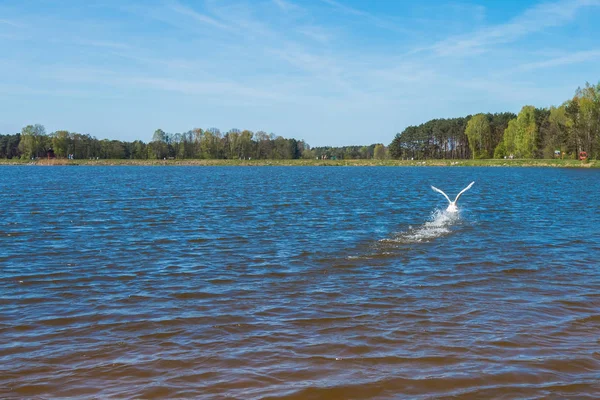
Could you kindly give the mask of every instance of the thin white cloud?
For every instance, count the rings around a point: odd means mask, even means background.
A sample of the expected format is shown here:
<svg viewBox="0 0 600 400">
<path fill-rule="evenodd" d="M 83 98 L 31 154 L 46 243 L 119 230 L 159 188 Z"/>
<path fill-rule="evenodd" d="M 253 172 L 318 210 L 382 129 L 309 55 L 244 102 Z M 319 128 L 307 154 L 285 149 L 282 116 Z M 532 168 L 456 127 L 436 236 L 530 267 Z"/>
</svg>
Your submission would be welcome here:
<svg viewBox="0 0 600 400">
<path fill-rule="evenodd" d="M 35 20 L 22 15 L 23 21 L 34 22 L 27 34 L 48 45 L 44 55 L 48 62 L 41 65 L 30 62 L 16 42 L 9 51 L 15 66 L 0 60 L 0 73 L 24 84 L 41 87 L 40 96 L 57 89 L 66 96 L 90 93 L 90 98 L 116 95 L 128 100 L 131 93 L 143 93 L 195 104 L 200 108 L 215 107 L 215 118 L 232 118 L 239 127 L 256 116 L 251 110 L 259 110 L 261 122 L 282 132 L 293 125 L 302 130 L 314 120 L 327 121 L 313 139 L 321 142 L 342 118 L 351 133 L 363 138 L 355 126 L 375 123 L 382 132 L 400 131 L 407 123 L 421 122 L 430 117 L 512 109 L 525 103 L 540 105 L 546 101 L 557 103 L 563 99 L 563 86 L 570 86 L 575 78 L 568 82 L 541 82 L 521 72 L 545 69 L 558 72 L 560 66 L 600 60 L 600 50 L 590 49 L 569 54 L 557 52 L 552 43 L 538 46 L 536 55 L 522 53 L 516 46 L 506 46 L 506 52 L 490 52 L 484 57 L 473 57 L 471 66 L 460 58 L 440 60 L 437 55 L 463 55 L 486 51 L 501 43 L 524 43 L 527 35 L 570 23 L 599 2 L 579 0 L 540 4 L 527 10 L 512 7 L 518 15 L 502 24 L 479 28 L 485 21 L 485 8 L 467 5 L 450 14 L 442 12 L 427 24 L 406 20 L 408 27 L 424 33 L 415 40 L 432 43 L 423 54 L 401 53 L 415 42 L 402 35 L 382 31 L 375 35 L 362 35 L 364 27 L 396 30 L 395 21 L 403 16 L 371 13 L 365 4 L 363 10 L 351 7 L 342 0 L 322 0 L 318 5 L 282 0 L 255 2 L 244 0 L 215 1 L 165 0 L 151 6 L 144 3 L 123 10 L 138 18 L 113 20 L 108 24 L 92 15 L 79 25 L 76 38 L 67 38 L 55 16 Z M 61 52 L 62 46 L 75 43 L 84 46 L 77 52 Z M 446 21 L 457 22 L 452 28 L 427 31 Z M 573 38 L 578 49 L 588 45 L 587 40 Z M 464 32 L 475 30 L 470 35 L 448 36 L 448 32 Z M 0 91 L 18 93 L 18 87 L 0 87 Z M 161 29 L 146 31 L 148 19 Z M 19 32 L 3 23 L 0 27 L 4 32 Z M 593 28 L 582 26 L 583 31 L 596 32 Z M 508 71 L 514 76 L 500 75 Z"/>
<path fill-rule="evenodd" d="M 123 79 L 118 72 L 108 68 L 90 67 L 80 67 L 60 66 L 47 67 L 38 75 L 42 78 L 48 79 L 52 81 L 57 81 L 70 84 L 88 83 L 105 84 L 110 84 L 114 85 L 126 82 L 126 79 Z"/>
<path fill-rule="evenodd" d="M 586 51 L 581 51 L 569 53 L 565 53 L 565 55 L 541 61 L 522 64 L 515 70 L 520 71 L 531 71 L 541 69 L 581 63 L 600 59 L 600 50 L 590 50 Z"/>
<path fill-rule="evenodd" d="M 126 87 L 132 87 L 138 89 L 153 89 L 190 95 L 210 95 L 216 98 L 224 98 L 246 100 L 258 99 L 263 100 L 280 100 L 281 98 L 277 91 L 262 89 L 228 80 L 172 78 L 158 75 L 138 76 L 110 69 L 89 67 L 76 68 L 72 67 L 59 67 L 54 69 L 48 69 L 42 76 L 51 80 L 73 85 L 86 84 L 109 86 L 121 88 Z"/>
<path fill-rule="evenodd" d="M 575 19 L 577 13 L 582 9 L 587 7 L 600 6 L 600 0 L 563 0 L 555 3 L 542 3 L 530 8 L 510 21 L 506 23 L 488 27 L 467 35 L 449 38 L 439 42 L 430 47 L 417 49 L 416 51 L 430 50 L 441 56 L 462 56 L 479 53 L 489 50 L 490 45 L 508 43 L 513 42 L 527 35 L 542 31 L 546 29 L 561 26 Z"/>
<path fill-rule="evenodd" d="M 84 98 L 97 97 L 94 95 L 85 90 L 57 88 L 45 89 L 23 84 L 12 84 L 0 83 L 0 94 L 13 96 L 36 95 L 40 95 L 56 97 L 71 97 Z"/>
<path fill-rule="evenodd" d="M 75 43 L 85 46 L 98 47 L 115 49 L 119 50 L 123 50 L 130 49 L 130 46 L 124 43 L 115 42 L 100 40 L 94 40 L 80 39 L 75 41 Z"/>
<path fill-rule="evenodd" d="M 372 15 L 368 13 L 354 8 L 343 4 L 334 0 L 320 0 L 323 2 L 345 13 L 364 17 L 372 17 Z"/>
<path fill-rule="evenodd" d="M 7 25 L 14 27 L 21 28 L 25 26 L 21 24 L 11 20 L 4 19 L 0 19 L 0 24 Z"/>
<path fill-rule="evenodd" d="M 294 44 L 290 44 L 280 49 L 274 49 L 269 52 L 273 55 L 288 63 L 293 68 L 301 71 L 315 81 L 321 82 L 321 89 L 328 90 L 342 91 L 347 93 L 354 92 L 353 86 L 344 76 L 344 72 L 350 68 L 347 64 L 345 68 L 341 67 L 342 63 L 336 58 L 332 56 L 318 55 Z M 288 75 L 292 78 L 296 77 L 299 75 L 293 71 Z"/>
<path fill-rule="evenodd" d="M 213 18 L 198 12 L 189 7 L 185 6 L 178 2 L 173 2 L 170 6 L 171 10 L 182 15 L 188 16 L 194 20 L 204 24 L 225 30 L 231 30 L 230 26 L 227 25 Z"/>
<path fill-rule="evenodd" d="M 278 95 L 274 92 L 257 89 L 233 82 L 221 81 L 223 82 L 215 82 L 175 79 L 148 77 L 138 77 L 140 78 L 131 77 L 131 82 L 137 83 L 145 87 L 148 86 L 158 89 L 186 94 L 201 95 L 216 95 L 220 97 L 227 97 L 232 98 L 241 97 L 244 99 L 266 99 L 275 100 L 279 99 Z"/>
<path fill-rule="evenodd" d="M 285 12 L 289 12 L 302 10 L 301 9 L 301 7 L 289 1 L 281 0 L 272 0 L 273 3 L 279 8 Z"/>
<path fill-rule="evenodd" d="M 23 37 L 19 35 L 9 34 L 0 33 L 0 38 L 4 39 L 17 40 L 22 40 L 23 38 Z"/>
<path fill-rule="evenodd" d="M 223 4 L 218 2 L 209 2 L 205 5 L 212 14 L 233 27 L 232 32 L 245 38 L 277 38 L 284 32 L 277 32 L 272 29 L 267 18 L 261 17 L 259 8 L 243 2 L 239 2 Z"/>
<path fill-rule="evenodd" d="M 399 33 L 407 33 L 408 31 L 404 28 L 393 22 L 368 12 L 357 9 L 346 5 L 334 0 L 321 0 L 322 2 L 343 13 L 359 17 L 373 25 L 378 27 L 384 29 L 392 31 Z"/>
<path fill-rule="evenodd" d="M 370 71 L 370 75 L 374 80 L 387 86 L 394 84 L 405 84 L 420 83 L 422 84 L 431 82 L 439 76 L 432 68 L 426 68 L 419 64 L 406 62 L 406 63 L 384 68 L 375 69 Z"/>
<path fill-rule="evenodd" d="M 179 58 L 181 57 L 173 58 L 157 57 L 151 56 L 139 55 L 140 51 L 139 49 L 135 49 L 135 51 L 114 51 L 112 54 L 123 59 L 132 61 L 133 63 L 142 64 L 146 66 L 156 67 L 162 70 L 165 68 L 172 70 L 191 70 L 202 71 L 207 63 L 205 60 L 197 60 L 186 58 Z"/>
<path fill-rule="evenodd" d="M 302 26 L 297 29 L 297 33 L 298 32 L 307 37 L 313 40 L 324 44 L 329 42 L 332 40 L 333 36 L 329 31 L 318 26 Z"/>
</svg>

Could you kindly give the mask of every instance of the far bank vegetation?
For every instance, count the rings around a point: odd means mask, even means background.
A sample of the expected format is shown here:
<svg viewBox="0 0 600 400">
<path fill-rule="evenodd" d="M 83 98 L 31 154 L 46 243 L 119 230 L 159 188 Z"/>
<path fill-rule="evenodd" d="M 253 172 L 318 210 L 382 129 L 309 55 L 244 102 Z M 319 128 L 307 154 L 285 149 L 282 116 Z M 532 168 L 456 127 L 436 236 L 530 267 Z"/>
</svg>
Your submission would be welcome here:
<svg viewBox="0 0 600 400">
<path fill-rule="evenodd" d="M 224 133 L 216 128 L 195 128 L 185 132 L 169 133 L 157 128 L 148 144 L 138 139 L 132 142 L 106 139 L 100 140 L 88 134 L 60 130 L 47 134 L 44 126 L 38 124 L 25 126 L 20 133 L 0 135 L 0 159 L 15 159 L 28 160 L 44 158 L 91 160 L 106 159 L 141 160 L 380 160 L 444 160 L 523 159 L 578 159 L 583 151 L 590 160 L 600 160 L 600 83 L 593 85 L 587 84 L 582 88 L 578 88 L 573 97 L 559 106 L 542 108 L 526 105 L 516 114 L 510 112 L 479 114 L 447 119 L 434 119 L 417 126 L 409 126 L 396 135 L 388 147 L 381 143 L 361 146 L 312 147 L 303 140 L 284 137 L 262 131 L 232 129 Z"/>
<path fill-rule="evenodd" d="M 587 84 L 582 88 L 578 88 L 573 98 L 556 107 L 540 108 L 529 105 L 524 106 L 517 115 L 512 113 L 480 114 L 459 118 L 435 119 L 417 126 L 410 126 L 396 136 L 389 147 L 391 157 L 397 159 L 484 159 L 497 158 L 540 159 L 563 158 L 577 159 L 583 151 L 591 159 L 600 159 L 600 83 L 596 85 Z"/>
</svg>

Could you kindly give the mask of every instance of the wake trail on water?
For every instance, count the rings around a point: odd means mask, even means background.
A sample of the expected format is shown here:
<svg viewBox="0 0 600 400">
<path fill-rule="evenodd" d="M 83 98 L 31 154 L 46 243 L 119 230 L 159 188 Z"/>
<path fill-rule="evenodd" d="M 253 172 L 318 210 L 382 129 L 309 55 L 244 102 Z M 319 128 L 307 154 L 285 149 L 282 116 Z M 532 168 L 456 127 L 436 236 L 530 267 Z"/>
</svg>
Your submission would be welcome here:
<svg viewBox="0 0 600 400">
<path fill-rule="evenodd" d="M 419 243 L 427 243 L 438 238 L 446 236 L 452 233 L 454 225 L 461 224 L 460 212 L 451 212 L 444 210 L 436 209 L 431 214 L 430 219 L 418 226 L 410 226 L 404 231 L 393 233 L 388 237 L 369 244 L 363 250 L 358 250 L 359 254 L 346 257 L 349 260 L 366 260 L 383 259 L 397 256 L 399 251 L 401 252 L 412 244 Z"/>
<path fill-rule="evenodd" d="M 407 231 L 398 233 L 393 237 L 380 240 L 380 242 L 387 243 L 413 243 L 426 242 L 436 238 L 442 237 L 451 233 L 451 227 L 459 221 L 460 221 L 460 214 L 457 212 L 451 212 L 437 209 L 431 215 L 430 220 L 419 226 L 415 227 L 409 226 Z"/>
</svg>

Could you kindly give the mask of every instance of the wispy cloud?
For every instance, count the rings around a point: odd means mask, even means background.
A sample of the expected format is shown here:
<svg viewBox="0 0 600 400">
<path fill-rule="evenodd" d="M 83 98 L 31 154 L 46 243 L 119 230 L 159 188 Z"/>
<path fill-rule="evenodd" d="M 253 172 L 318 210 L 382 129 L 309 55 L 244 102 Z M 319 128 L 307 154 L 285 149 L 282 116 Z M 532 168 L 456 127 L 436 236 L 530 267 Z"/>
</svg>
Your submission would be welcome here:
<svg viewBox="0 0 600 400">
<path fill-rule="evenodd" d="M 277 91 L 262 89 L 229 80 L 171 78 L 159 75 L 155 76 L 151 75 L 141 76 L 137 74 L 131 74 L 112 69 L 87 67 L 76 68 L 72 67 L 59 67 L 45 72 L 44 75 L 52 80 L 68 84 L 78 85 L 83 83 L 123 88 L 133 88 L 141 90 L 155 89 L 163 91 L 172 92 L 189 95 L 210 95 L 213 99 L 224 98 L 246 101 L 256 99 L 281 100 Z"/>
<path fill-rule="evenodd" d="M 438 74 L 432 67 L 426 67 L 414 62 L 407 62 L 388 67 L 380 68 L 370 71 L 370 76 L 374 77 L 376 80 L 386 85 L 413 83 L 419 83 L 423 84 L 428 82 L 432 82 L 438 78 Z"/>
<path fill-rule="evenodd" d="M 291 45 L 285 48 L 271 50 L 272 54 L 286 62 L 293 68 L 307 74 L 313 81 L 317 80 L 324 84 L 331 89 L 351 91 L 353 86 L 343 78 L 343 69 L 339 66 L 339 62 L 334 58 L 308 52 L 294 45 Z M 294 74 L 289 77 L 297 77 L 300 75 Z"/>
<path fill-rule="evenodd" d="M 334 0 L 320 0 L 324 3 L 343 13 L 354 16 L 359 17 L 363 20 L 380 28 L 400 33 L 405 33 L 409 31 L 394 22 L 387 19 L 365 11 L 355 8 L 346 5 Z"/>
<path fill-rule="evenodd" d="M 46 67 L 40 75 L 52 81 L 58 81 L 64 83 L 74 84 L 87 83 L 119 85 L 127 82 L 127 80 L 117 71 L 108 68 L 92 67 L 80 67 L 60 66 Z"/>
<path fill-rule="evenodd" d="M 250 87 L 230 81 L 213 82 L 175 79 L 148 77 L 140 77 L 136 78 L 132 77 L 132 82 L 140 84 L 145 87 L 149 86 L 158 89 L 185 94 L 200 95 L 218 95 L 219 97 L 240 98 L 244 100 L 253 99 L 265 99 L 276 100 L 280 98 L 277 94 L 271 91 L 262 90 Z"/>
<path fill-rule="evenodd" d="M 298 30 L 296 31 L 307 37 L 315 41 L 322 43 L 327 43 L 331 41 L 334 35 L 332 35 L 331 31 L 318 26 L 302 26 L 296 29 Z"/>
<path fill-rule="evenodd" d="M 0 33 L 0 38 L 14 40 L 19 40 L 23 39 L 23 37 L 19 35 L 9 34 Z"/>
<path fill-rule="evenodd" d="M 173 1 L 170 5 L 170 9 L 182 15 L 187 16 L 198 22 L 224 30 L 231 30 L 230 26 L 226 25 L 226 24 L 206 15 L 200 13 L 196 11 L 189 7 L 185 6 L 178 2 Z"/>
<path fill-rule="evenodd" d="M 4 19 L 0 19 L 0 24 L 7 25 L 14 27 L 20 28 L 24 27 L 24 25 L 20 23 L 10 20 Z"/>
<path fill-rule="evenodd" d="M 163 70 L 166 68 L 170 70 L 189 70 L 202 71 L 204 66 L 206 65 L 206 61 L 197 60 L 192 58 L 184 58 L 178 57 L 174 58 L 170 57 L 167 58 L 163 57 L 159 57 L 140 55 L 140 50 L 134 49 L 135 50 L 127 49 L 130 51 L 116 51 L 112 53 L 116 56 L 125 60 L 133 62 L 135 66 L 139 65 L 143 65 L 147 67 Z"/>
<path fill-rule="evenodd" d="M 289 12 L 302 10 L 301 9 L 301 7 L 289 1 L 281 0 L 272 0 L 273 3 L 278 7 L 285 12 Z"/>
<path fill-rule="evenodd" d="M 30 85 L 20 84 L 12 84 L 0 83 L 0 94 L 15 96 L 23 96 L 32 95 L 39 96 L 39 95 L 55 97 L 64 97 L 89 98 L 94 96 L 87 91 L 78 89 L 58 89 L 54 88 L 50 89 L 37 88 Z"/>
<path fill-rule="evenodd" d="M 277 32 L 271 28 L 270 20 L 266 18 L 261 18 L 260 13 L 261 8 L 254 8 L 251 3 L 239 2 L 232 3 L 208 2 L 206 8 L 215 16 L 222 20 L 227 22 L 230 26 L 235 27 L 234 31 L 240 36 L 247 38 L 271 38 L 281 36 L 284 32 Z"/>
<path fill-rule="evenodd" d="M 582 51 L 567 53 L 561 56 L 548 59 L 541 61 L 526 63 L 520 65 L 515 71 L 530 71 L 561 66 L 581 63 L 600 59 L 600 50 L 590 50 L 586 51 Z"/>
<path fill-rule="evenodd" d="M 430 50 L 441 56 L 463 56 L 475 54 L 487 51 L 493 45 L 513 42 L 527 35 L 563 25 L 573 20 L 582 8 L 600 6 L 600 1 L 594 0 L 564 0 L 559 2 L 549 3 L 543 3 L 526 10 L 507 23 L 487 27 L 467 35 L 449 38 L 439 42 L 430 47 L 418 49 L 419 51 Z"/>
<path fill-rule="evenodd" d="M 85 46 L 97 47 L 114 49 L 121 50 L 125 50 L 130 49 L 130 46 L 124 43 L 114 42 L 102 40 L 97 40 L 79 39 L 74 42 L 77 44 Z"/>
<path fill-rule="evenodd" d="M 333 0 L 321 0 L 322 2 L 327 4 L 345 13 L 364 17 L 371 17 L 371 14 L 343 4 Z"/>
<path fill-rule="evenodd" d="M 208 118 L 246 127 L 249 120 L 283 135 L 311 132 L 307 139 L 311 145 L 368 141 L 364 132 L 378 132 L 377 142 L 413 123 L 440 116 L 455 116 L 484 111 L 517 111 L 522 104 L 559 104 L 584 79 L 593 79 L 600 50 L 592 41 L 599 29 L 593 22 L 600 13 L 600 0 L 552 0 L 529 7 L 513 2 L 502 6 L 502 13 L 488 2 L 478 5 L 451 0 L 436 2 L 434 6 L 392 1 L 378 8 L 367 2 L 340 0 L 301 1 L 297 0 L 166 0 L 125 2 L 107 1 L 101 14 L 85 7 L 49 6 L 47 14 L 28 2 L 12 1 L 16 6 L 7 11 L 0 5 L 0 38 L 4 53 L 0 63 L 0 91 L 6 94 L 20 92 L 41 103 L 55 91 L 75 98 L 87 93 L 91 103 L 100 109 L 110 103 L 97 100 L 116 95 L 125 107 L 138 108 L 144 113 L 160 114 L 153 101 L 140 105 L 139 97 L 156 96 L 195 110 L 207 110 Z M 114 132 L 123 132 L 123 126 L 138 138 L 145 134 L 130 116 L 114 122 Z M 199 117 L 183 107 L 165 117 L 166 125 Z M 536 33 L 552 33 L 552 41 L 537 41 Z M 5 40 L 6 35 L 26 35 L 22 42 Z M 48 115 L 59 110 L 48 101 Z M 29 29 L 16 29 L 23 20 Z M 578 37 L 565 37 L 576 30 Z M 543 69 L 544 74 L 526 73 Z M 535 47 L 536 54 L 526 51 Z M 501 21 L 490 25 L 488 20 Z"/>
</svg>

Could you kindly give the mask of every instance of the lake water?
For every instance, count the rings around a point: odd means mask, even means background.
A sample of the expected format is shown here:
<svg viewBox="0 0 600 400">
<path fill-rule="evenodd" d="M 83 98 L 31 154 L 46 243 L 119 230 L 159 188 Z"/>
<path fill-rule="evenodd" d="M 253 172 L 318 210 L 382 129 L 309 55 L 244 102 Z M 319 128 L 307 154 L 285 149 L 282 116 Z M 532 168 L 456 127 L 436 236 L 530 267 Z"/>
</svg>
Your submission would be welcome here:
<svg viewBox="0 0 600 400">
<path fill-rule="evenodd" d="M 291 399 L 456 398 L 600 398 L 600 170 L 495 168 L 321 167 L 0 167 L 0 398 L 94 397 L 99 398 L 287 398 Z M 456 218 L 443 212 L 448 202 L 429 185 L 443 189 L 452 197 L 474 179 L 475 185 L 461 197 Z"/>
</svg>

